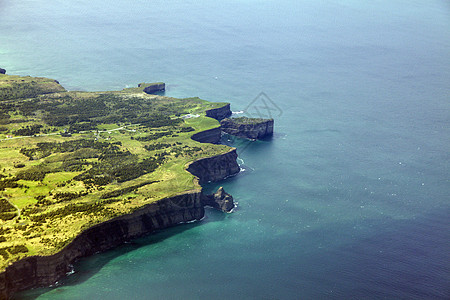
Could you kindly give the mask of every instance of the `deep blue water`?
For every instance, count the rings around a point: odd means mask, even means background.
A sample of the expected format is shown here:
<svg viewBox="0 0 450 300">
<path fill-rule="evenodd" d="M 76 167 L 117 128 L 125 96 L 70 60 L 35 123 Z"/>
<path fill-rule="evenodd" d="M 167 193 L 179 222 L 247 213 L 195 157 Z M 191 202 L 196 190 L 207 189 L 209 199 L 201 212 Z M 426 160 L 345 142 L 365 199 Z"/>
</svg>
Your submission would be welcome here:
<svg viewBox="0 0 450 300">
<path fill-rule="evenodd" d="M 145 81 L 166 81 L 167 95 L 178 97 L 198 96 L 207 100 L 231 102 L 234 111 L 245 109 L 260 92 L 264 92 L 282 112 L 274 111 L 276 133 L 273 139 L 249 143 L 235 139 L 244 172 L 223 182 L 204 187 L 210 191 L 221 185 L 240 203 L 233 215 L 210 211 L 202 222 L 176 227 L 81 261 L 75 265 L 76 272 L 55 288 L 35 290 L 20 296 L 25 299 L 308 299 L 450 299 L 450 3 L 445 0 L 394 0 L 356 1 L 256 0 L 206 1 L 181 0 L 129 1 L 7 1 L 0 1 L 0 65 L 10 74 L 44 76 L 57 79 L 69 90 L 105 90 L 120 89 Z"/>
</svg>

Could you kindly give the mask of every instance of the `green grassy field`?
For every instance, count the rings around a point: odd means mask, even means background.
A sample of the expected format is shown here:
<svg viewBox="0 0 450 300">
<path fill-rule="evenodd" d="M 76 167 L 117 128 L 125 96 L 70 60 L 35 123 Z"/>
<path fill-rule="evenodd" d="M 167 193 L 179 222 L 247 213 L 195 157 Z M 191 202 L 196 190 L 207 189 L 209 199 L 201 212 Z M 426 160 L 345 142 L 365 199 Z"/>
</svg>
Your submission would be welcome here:
<svg viewBox="0 0 450 300">
<path fill-rule="evenodd" d="M 186 171 L 186 166 L 195 159 L 221 154 L 230 150 L 228 146 L 199 143 L 191 139 L 192 134 L 219 126 L 219 122 L 204 115 L 207 109 L 222 107 L 226 103 L 213 103 L 197 98 L 178 99 L 142 93 L 142 88 L 135 88 L 114 92 L 67 92 L 54 79 L 0 75 L 0 204 L 0 271 L 13 262 L 29 255 L 49 255 L 57 252 L 86 228 L 120 215 L 129 213 L 151 202 L 187 191 L 200 188 L 193 175 Z M 188 113 L 196 116 L 191 118 L 181 118 Z"/>
</svg>

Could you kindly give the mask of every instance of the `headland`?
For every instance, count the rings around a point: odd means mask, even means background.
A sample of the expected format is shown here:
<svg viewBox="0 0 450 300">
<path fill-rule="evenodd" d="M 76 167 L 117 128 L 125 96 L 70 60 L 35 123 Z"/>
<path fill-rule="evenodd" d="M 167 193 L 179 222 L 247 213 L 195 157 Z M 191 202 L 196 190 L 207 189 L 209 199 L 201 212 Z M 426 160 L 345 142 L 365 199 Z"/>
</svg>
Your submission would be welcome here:
<svg viewBox="0 0 450 300">
<path fill-rule="evenodd" d="M 212 206 L 228 212 L 234 207 L 233 198 L 222 189 L 213 195 L 203 195 L 200 183 L 220 180 L 239 172 L 236 149 L 217 144 L 220 137 L 220 120 L 232 114 L 228 103 L 215 103 L 195 98 L 178 99 L 149 94 L 148 87 L 161 88 L 161 84 L 141 84 L 136 88 L 104 92 L 86 92 L 66 91 L 56 80 L 39 77 L 26 77 L 0 74 L 0 224 L 0 297 L 6 299 L 15 292 L 35 287 L 50 285 L 65 275 L 77 259 L 113 248 L 128 240 L 178 224 L 202 219 L 205 206 Z"/>
</svg>

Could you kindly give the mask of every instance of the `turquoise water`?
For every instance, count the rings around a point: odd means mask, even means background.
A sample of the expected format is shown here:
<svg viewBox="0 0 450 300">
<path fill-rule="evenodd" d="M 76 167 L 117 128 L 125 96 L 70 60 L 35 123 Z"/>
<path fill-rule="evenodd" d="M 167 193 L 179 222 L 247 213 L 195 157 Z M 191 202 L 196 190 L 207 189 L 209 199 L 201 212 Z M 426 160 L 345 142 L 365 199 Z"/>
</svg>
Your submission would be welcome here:
<svg viewBox="0 0 450 300">
<path fill-rule="evenodd" d="M 283 112 L 275 117 L 276 133 L 273 139 L 248 144 L 240 140 L 231 141 L 237 146 L 243 170 L 238 176 L 204 187 L 210 191 L 221 185 L 240 203 L 233 215 L 209 211 L 203 221 L 173 228 L 78 262 L 73 274 L 53 288 L 35 290 L 19 296 L 24 299 L 354 299 L 450 299 L 450 201 L 450 83 L 450 5 L 446 0 L 308 1 L 304 0 L 162 1 L 62 1 L 7 1 L 0 1 L 0 65 L 11 74 L 53 77 L 70 90 L 104 90 L 119 89 L 145 81 L 165 81 L 168 85 L 166 95 L 178 97 L 198 96 L 208 100 L 231 102 L 233 111 L 243 110 L 263 90 Z"/>
</svg>

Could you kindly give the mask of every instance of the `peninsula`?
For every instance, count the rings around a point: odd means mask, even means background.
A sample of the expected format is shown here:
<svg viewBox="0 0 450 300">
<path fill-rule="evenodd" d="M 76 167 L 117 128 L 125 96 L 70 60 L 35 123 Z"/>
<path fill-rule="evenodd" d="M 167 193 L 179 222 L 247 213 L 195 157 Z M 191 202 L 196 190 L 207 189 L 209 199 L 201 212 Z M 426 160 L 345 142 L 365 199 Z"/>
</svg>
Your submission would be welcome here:
<svg viewBox="0 0 450 300">
<path fill-rule="evenodd" d="M 215 103 L 195 98 L 178 99 L 150 94 L 164 89 L 163 83 L 138 85 L 140 87 L 108 92 L 87 92 L 67 91 L 55 80 L 46 78 L 0 74 L 0 298 L 7 299 L 16 291 L 52 284 L 71 270 L 71 264 L 79 258 L 115 247 L 128 240 L 177 224 L 201 219 L 204 215 L 204 206 L 212 206 L 227 212 L 234 208 L 233 198 L 221 188 L 214 195 L 203 195 L 200 183 L 220 180 L 239 172 L 236 149 L 217 144 L 220 139 L 220 120 L 231 115 L 229 103 Z"/>
</svg>

